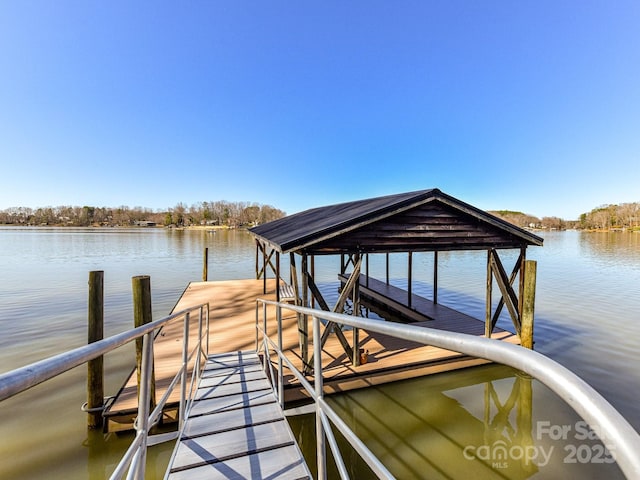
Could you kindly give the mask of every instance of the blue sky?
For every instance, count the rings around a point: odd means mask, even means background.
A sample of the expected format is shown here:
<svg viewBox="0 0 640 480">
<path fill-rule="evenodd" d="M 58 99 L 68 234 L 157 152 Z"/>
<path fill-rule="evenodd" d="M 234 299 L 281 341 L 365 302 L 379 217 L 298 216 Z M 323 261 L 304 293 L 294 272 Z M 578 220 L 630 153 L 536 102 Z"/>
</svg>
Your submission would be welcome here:
<svg viewBox="0 0 640 480">
<path fill-rule="evenodd" d="M 231 1 L 145 2 L 39 1 L 0 1 L 0 207 L 78 205 L 147 207 L 156 209 L 213 200 L 250 201 L 272 205 L 291 213 L 326 204 L 434 187 L 484 209 L 513 209 L 536 215 L 573 219 L 601 204 L 640 201 L 640 1 L 355 1 L 297 2 Z"/>
</svg>

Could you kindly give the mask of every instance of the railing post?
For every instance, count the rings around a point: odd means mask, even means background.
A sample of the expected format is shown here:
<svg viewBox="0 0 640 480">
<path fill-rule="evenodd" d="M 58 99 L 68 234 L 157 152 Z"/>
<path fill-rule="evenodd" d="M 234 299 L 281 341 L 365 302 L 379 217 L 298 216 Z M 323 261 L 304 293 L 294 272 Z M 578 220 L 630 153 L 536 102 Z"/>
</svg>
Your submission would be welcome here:
<svg viewBox="0 0 640 480">
<path fill-rule="evenodd" d="M 255 313 L 255 351 L 258 352 L 259 348 L 259 329 L 258 325 L 259 319 L 259 304 L 260 303 L 256 302 Z"/>
<path fill-rule="evenodd" d="M 269 352 L 267 338 L 267 304 L 263 302 L 263 361 L 263 367 L 266 373 L 267 369 L 267 362 L 269 362 Z"/>
<path fill-rule="evenodd" d="M 140 386 L 138 404 L 138 415 L 136 423 L 136 435 L 141 437 L 141 441 L 136 459 L 132 464 L 135 479 L 143 480 L 145 476 L 146 459 L 149 417 L 150 406 L 152 390 L 151 391 L 153 372 L 153 332 L 144 335 L 143 339 L 141 366 L 141 378 L 142 382 Z"/>
<path fill-rule="evenodd" d="M 206 306 L 206 348 L 205 355 L 208 360 L 209 354 L 209 348 L 210 326 L 210 310 L 209 303 L 207 303 Z"/>
<path fill-rule="evenodd" d="M 187 382 L 187 363 L 188 365 L 189 344 L 190 312 L 186 312 L 184 319 L 183 330 L 184 339 L 183 343 L 182 360 L 181 389 L 179 411 L 179 430 L 181 430 L 185 420 L 185 414 Z"/>
<path fill-rule="evenodd" d="M 326 463 L 325 436 L 322 423 L 322 417 L 321 402 L 323 399 L 323 378 L 321 352 L 322 351 L 320 339 L 320 333 L 319 318 L 312 315 L 313 327 L 314 363 L 314 378 L 316 401 L 316 440 L 317 462 L 317 476 L 318 480 L 326 480 Z"/>
<path fill-rule="evenodd" d="M 89 429 L 98 429 L 102 427 L 103 423 L 102 410 L 104 398 L 104 394 L 103 355 L 88 362 L 87 387 L 87 425 Z M 103 299 L 104 271 L 90 271 L 89 276 L 88 323 L 88 343 L 91 343 L 102 340 L 104 335 L 104 318 Z"/>
<path fill-rule="evenodd" d="M 283 363 L 282 358 L 283 350 L 282 317 L 281 306 L 278 304 L 276 312 L 277 319 L 278 337 L 278 397 L 280 404 L 281 408 L 284 409 L 284 392 L 283 383 L 284 379 L 283 370 Z"/>
<path fill-rule="evenodd" d="M 149 276 L 144 275 L 142 276 L 136 276 L 132 277 L 133 300 L 134 316 L 134 326 L 138 327 L 151 322 L 152 318 L 151 293 Z M 142 355 L 143 342 L 140 338 L 136 340 L 136 360 L 137 370 L 138 392 L 140 390 Z M 153 358 L 151 362 L 150 394 L 151 408 L 155 407 L 156 402 L 155 393 L 155 377 L 153 365 Z"/>
<path fill-rule="evenodd" d="M 202 345 L 203 325 L 203 318 L 204 318 L 202 305 L 199 309 L 198 326 L 198 343 L 197 347 L 198 351 L 196 358 L 194 367 L 196 375 L 196 384 L 200 383 L 199 382 L 200 376 L 200 371 L 201 359 L 203 351 Z"/>
</svg>

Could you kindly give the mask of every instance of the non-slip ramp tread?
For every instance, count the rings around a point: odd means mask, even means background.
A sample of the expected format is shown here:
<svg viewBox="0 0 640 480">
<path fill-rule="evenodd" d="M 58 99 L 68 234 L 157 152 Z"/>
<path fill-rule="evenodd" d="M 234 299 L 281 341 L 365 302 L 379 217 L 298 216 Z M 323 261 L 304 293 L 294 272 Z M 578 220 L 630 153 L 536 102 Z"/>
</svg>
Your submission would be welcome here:
<svg viewBox="0 0 640 480">
<path fill-rule="evenodd" d="M 178 443 L 170 464 L 167 478 L 171 480 L 192 479 L 254 479 L 258 478 L 289 479 L 311 478 L 310 473 L 265 373 L 260 366 L 260 358 L 253 352 L 235 352 L 209 357 Z"/>
</svg>

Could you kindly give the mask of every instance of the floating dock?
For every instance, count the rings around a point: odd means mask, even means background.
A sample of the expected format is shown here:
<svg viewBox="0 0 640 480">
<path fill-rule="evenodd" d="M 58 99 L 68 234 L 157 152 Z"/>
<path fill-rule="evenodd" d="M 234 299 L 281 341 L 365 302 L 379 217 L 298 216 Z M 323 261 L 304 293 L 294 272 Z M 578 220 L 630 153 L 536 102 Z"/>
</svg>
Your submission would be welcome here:
<svg viewBox="0 0 640 480">
<path fill-rule="evenodd" d="M 323 372 L 327 394 L 488 363 L 486 360 L 467 356 L 459 353 L 360 330 L 360 347 L 368 352 L 367 362 L 358 366 L 351 364 L 335 335 L 330 335 L 323 349 Z M 239 280 L 190 283 L 174 308 L 174 312 L 206 302 L 211 303 L 209 347 L 210 354 L 229 353 L 256 349 L 256 298 L 275 300 L 275 279 L 269 279 L 266 284 L 267 294 L 263 294 L 264 280 Z M 180 326 L 163 330 L 157 338 L 154 347 L 156 366 L 156 397 L 160 398 L 169 382 L 179 367 L 182 346 Z M 134 371 L 105 413 L 107 431 L 129 429 L 137 407 L 136 376 Z M 438 304 L 439 311 L 449 315 L 429 320 L 434 312 L 419 314 L 420 302 L 415 298 L 412 309 L 423 319 L 411 324 L 479 335 L 484 335 L 484 323 L 448 308 Z M 302 369 L 302 359 L 300 355 L 297 316 L 293 313 L 283 313 L 283 351 L 298 368 Z M 304 400 L 306 395 L 292 374 L 284 370 L 285 402 Z M 496 328 L 491 338 L 518 344 L 520 339 L 515 334 Z M 267 307 L 268 331 L 275 338 L 276 333 L 275 308 Z M 383 296 L 382 287 L 369 279 L 369 287 L 362 281 L 361 294 L 376 292 Z M 169 410 L 164 417 L 166 421 L 175 420 L 175 413 Z M 174 392 L 175 397 L 168 402 L 176 409 L 179 392 Z M 402 305 L 401 299 L 397 297 L 395 303 Z M 274 369 L 278 365 L 274 358 Z M 387 294 L 395 293 L 391 289 Z M 351 334 L 345 331 L 347 337 Z"/>
</svg>

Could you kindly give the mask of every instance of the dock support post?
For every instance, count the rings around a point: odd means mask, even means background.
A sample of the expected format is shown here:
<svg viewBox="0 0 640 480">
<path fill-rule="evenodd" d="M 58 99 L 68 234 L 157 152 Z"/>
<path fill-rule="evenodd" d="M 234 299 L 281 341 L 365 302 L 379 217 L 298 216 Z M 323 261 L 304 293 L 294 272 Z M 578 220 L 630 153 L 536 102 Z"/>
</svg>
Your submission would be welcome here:
<svg viewBox="0 0 640 480">
<path fill-rule="evenodd" d="M 412 282 L 413 284 L 412 275 L 412 253 L 410 250 L 408 253 L 408 267 L 407 265 L 408 273 L 408 278 L 407 295 L 408 307 L 412 309 Z"/>
<path fill-rule="evenodd" d="M 367 288 L 369 285 L 369 253 L 365 254 L 365 258 L 366 274 L 365 279 Z"/>
<path fill-rule="evenodd" d="M 360 276 L 359 272 L 353 284 L 352 295 L 351 293 L 353 304 L 353 316 L 360 316 Z M 352 332 L 353 336 L 352 362 L 354 366 L 358 366 L 361 364 L 360 353 L 360 342 L 359 329 L 354 327 Z M 361 261 L 362 255 L 358 253 L 355 258 L 356 258 L 357 265 L 361 265 Z M 368 280 L 368 254 L 366 254 L 365 261 L 366 259 L 367 277 Z"/>
<path fill-rule="evenodd" d="M 266 245 L 267 244 L 263 245 L 263 265 L 262 269 L 263 275 L 263 294 L 267 294 L 267 260 Z"/>
<path fill-rule="evenodd" d="M 522 302 L 523 308 L 521 319 L 521 330 L 520 334 L 522 347 L 533 349 L 534 311 L 535 298 L 536 278 L 537 263 L 532 260 L 525 260 L 523 298 Z"/>
<path fill-rule="evenodd" d="M 485 338 L 491 338 L 492 330 L 492 297 L 493 279 L 493 275 L 491 267 L 491 250 L 487 250 L 487 266 L 486 289 L 486 300 L 485 309 L 486 313 L 485 318 Z"/>
<path fill-rule="evenodd" d="M 303 361 L 305 365 L 308 365 L 309 359 L 309 342 L 308 319 L 308 315 L 304 314 L 299 317 L 300 322 L 299 326 L 302 337 L 302 341 L 301 352 Z M 301 262 L 302 272 L 302 277 L 301 281 L 302 285 L 301 300 L 302 307 L 308 307 L 308 280 L 309 276 L 308 269 L 308 254 L 302 254 Z"/>
<path fill-rule="evenodd" d="M 133 300 L 134 316 L 134 326 L 137 327 L 144 325 L 152 321 L 152 311 L 150 281 L 150 277 L 145 275 L 132 277 Z M 136 363 L 138 392 L 140 392 L 141 387 L 140 383 L 142 367 L 143 345 L 143 339 L 139 337 L 136 341 Z M 150 392 L 151 408 L 154 408 L 156 404 L 155 387 L 155 375 L 153 366 L 151 367 L 150 388 Z"/>
<path fill-rule="evenodd" d="M 203 269 L 202 279 L 204 282 L 208 281 L 208 246 L 204 248 Z"/>
<path fill-rule="evenodd" d="M 100 429 L 103 425 L 102 411 L 104 396 L 103 355 L 88 362 L 87 389 L 87 425 L 89 429 Z M 88 343 L 91 343 L 102 340 L 104 335 L 104 311 L 103 307 L 104 275 L 104 271 L 90 271 L 89 276 L 88 323 Z"/>
<path fill-rule="evenodd" d="M 385 254 L 386 258 L 386 283 L 388 286 L 390 281 L 389 268 L 389 254 L 388 252 Z"/>
<path fill-rule="evenodd" d="M 280 253 L 276 251 L 276 285 L 275 289 L 276 297 L 276 302 L 280 302 L 281 299 L 280 294 L 281 273 L 280 266 Z"/>
<path fill-rule="evenodd" d="M 311 278 L 315 280 L 315 256 L 311 254 L 310 258 L 311 262 L 310 261 L 311 269 Z M 311 308 L 316 308 L 316 300 L 315 296 L 312 291 L 311 300 Z"/>
<path fill-rule="evenodd" d="M 433 287 L 433 303 L 436 304 L 438 303 L 438 250 L 434 251 L 434 266 Z"/>
</svg>

